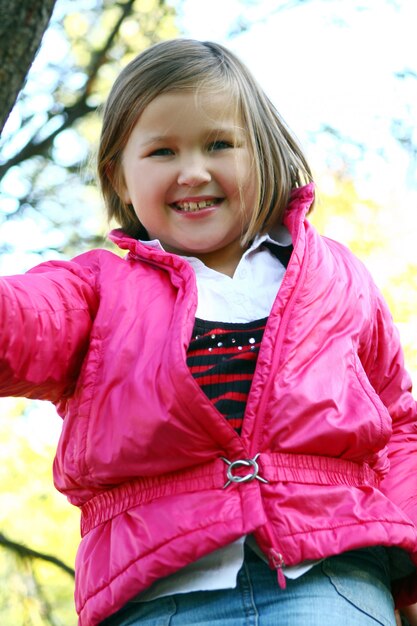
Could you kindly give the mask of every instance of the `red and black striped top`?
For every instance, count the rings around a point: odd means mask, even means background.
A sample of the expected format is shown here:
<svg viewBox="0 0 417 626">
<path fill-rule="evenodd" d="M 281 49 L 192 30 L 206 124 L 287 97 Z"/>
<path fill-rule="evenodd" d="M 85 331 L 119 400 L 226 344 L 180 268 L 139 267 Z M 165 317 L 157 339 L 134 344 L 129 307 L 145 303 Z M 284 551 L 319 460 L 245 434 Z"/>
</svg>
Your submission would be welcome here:
<svg viewBox="0 0 417 626">
<path fill-rule="evenodd" d="M 268 317 L 248 323 L 227 323 L 206 321 L 196 317 L 193 335 L 187 354 L 187 364 L 202 389 L 218 410 L 231 424 L 240 435 L 247 399 L 255 370 L 258 354 Z M 293 249 L 292 245 L 283 246 L 270 242 L 263 242 L 263 246 L 268 248 L 280 261 L 286 269 Z"/>
<path fill-rule="evenodd" d="M 202 389 L 218 410 L 230 423 L 236 431 L 240 433 L 248 395 L 256 365 L 257 358 L 265 327 L 267 318 L 247 323 L 227 323 L 206 321 L 196 318 L 193 335 L 187 354 L 187 365 Z"/>
</svg>

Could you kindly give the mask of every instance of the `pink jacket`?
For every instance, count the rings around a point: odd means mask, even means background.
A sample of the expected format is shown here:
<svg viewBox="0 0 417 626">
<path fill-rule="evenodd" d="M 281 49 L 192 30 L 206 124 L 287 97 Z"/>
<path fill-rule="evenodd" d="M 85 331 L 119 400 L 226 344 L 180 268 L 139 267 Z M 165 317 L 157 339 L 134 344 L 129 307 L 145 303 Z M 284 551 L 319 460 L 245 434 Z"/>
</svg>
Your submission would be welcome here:
<svg viewBox="0 0 417 626">
<path fill-rule="evenodd" d="M 82 626 L 94 626 L 156 580 L 251 532 L 275 568 L 328 556 L 358 547 L 379 545 L 403 547 L 417 563 L 417 409 L 410 393 L 410 380 L 404 370 L 398 336 L 383 300 L 362 264 L 341 245 L 318 235 L 304 217 L 314 195 L 312 185 L 294 191 L 285 219 L 294 239 L 294 251 L 267 324 L 249 397 L 241 438 L 216 410 L 188 371 L 185 354 L 192 333 L 197 297 L 194 272 L 181 257 L 148 248 L 117 231 L 112 238 L 129 253 L 125 259 L 104 250 L 91 251 L 68 262 L 47 262 L 22 275 L 0 280 L 0 387 L 2 395 L 17 395 L 52 400 L 63 418 L 63 428 L 54 465 L 55 486 L 82 510 L 82 539 L 76 561 L 76 604 Z M 395 586 L 402 602 L 417 599 L 417 581 L 415 575 Z M 236 482 L 236 477 L 247 475 L 253 480 Z"/>
</svg>

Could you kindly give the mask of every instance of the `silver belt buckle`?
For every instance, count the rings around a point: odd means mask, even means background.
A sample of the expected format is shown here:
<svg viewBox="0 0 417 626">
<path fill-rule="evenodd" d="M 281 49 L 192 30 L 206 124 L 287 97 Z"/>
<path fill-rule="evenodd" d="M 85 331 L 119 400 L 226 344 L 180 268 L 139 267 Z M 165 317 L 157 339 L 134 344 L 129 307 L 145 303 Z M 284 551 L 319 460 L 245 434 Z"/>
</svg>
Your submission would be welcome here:
<svg viewBox="0 0 417 626">
<path fill-rule="evenodd" d="M 252 459 L 240 459 L 232 462 L 224 457 L 219 457 L 228 465 L 226 473 L 227 480 L 222 489 L 227 488 L 232 483 L 243 483 L 250 482 L 256 479 L 264 483 L 268 483 L 268 481 L 259 475 L 259 467 L 257 460 L 261 453 L 257 453 Z M 234 469 L 241 467 L 246 467 L 250 468 L 250 472 L 242 476 L 233 474 Z"/>
</svg>

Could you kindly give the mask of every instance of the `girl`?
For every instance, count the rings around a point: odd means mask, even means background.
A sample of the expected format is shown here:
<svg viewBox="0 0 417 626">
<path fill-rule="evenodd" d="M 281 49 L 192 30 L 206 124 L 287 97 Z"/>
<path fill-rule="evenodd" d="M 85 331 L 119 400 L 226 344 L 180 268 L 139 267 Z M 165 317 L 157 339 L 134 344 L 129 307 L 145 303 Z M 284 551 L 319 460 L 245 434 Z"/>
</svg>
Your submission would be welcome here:
<svg viewBox="0 0 417 626">
<path fill-rule="evenodd" d="M 134 59 L 118 77 L 105 108 L 98 167 L 100 180 L 109 215 L 122 225 L 110 238 L 128 254 L 124 259 L 105 250 L 92 251 L 67 262 L 46 262 L 25 275 L 1 280 L 1 393 L 53 400 L 64 422 L 54 466 L 55 486 L 81 509 L 81 544 L 77 555 L 76 600 L 80 626 L 257 624 L 290 626 L 395 625 L 393 593 L 400 607 L 417 598 L 417 414 L 396 331 L 386 306 L 363 265 L 341 245 L 319 236 L 305 218 L 315 199 L 309 166 L 290 131 L 242 63 L 219 44 L 176 39 L 155 45 Z"/>
</svg>

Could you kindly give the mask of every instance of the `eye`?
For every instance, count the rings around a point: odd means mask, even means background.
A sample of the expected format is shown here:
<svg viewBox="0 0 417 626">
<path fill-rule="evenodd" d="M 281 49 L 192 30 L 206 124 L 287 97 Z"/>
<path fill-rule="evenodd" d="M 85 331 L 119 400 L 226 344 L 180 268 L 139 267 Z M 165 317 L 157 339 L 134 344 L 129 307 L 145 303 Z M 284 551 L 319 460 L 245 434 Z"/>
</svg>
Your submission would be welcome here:
<svg viewBox="0 0 417 626">
<path fill-rule="evenodd" d="M 215 151 L 229 149 L 234 147 L 232 143 L 230 141 L 222 140 L 216 140 L 209 145 L 209 151 Z"/>
<path fill-rule="evenodd" d="M 157 156 L 169 156 L 173 154 L 173 150 L 172 150 L 168 148 L 159 148 L 157 149 L 152 151 L 149 155 L 150 157 Z"/>
</svg>

